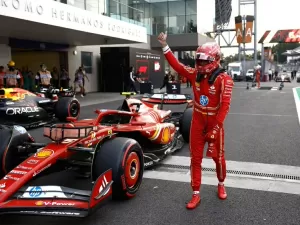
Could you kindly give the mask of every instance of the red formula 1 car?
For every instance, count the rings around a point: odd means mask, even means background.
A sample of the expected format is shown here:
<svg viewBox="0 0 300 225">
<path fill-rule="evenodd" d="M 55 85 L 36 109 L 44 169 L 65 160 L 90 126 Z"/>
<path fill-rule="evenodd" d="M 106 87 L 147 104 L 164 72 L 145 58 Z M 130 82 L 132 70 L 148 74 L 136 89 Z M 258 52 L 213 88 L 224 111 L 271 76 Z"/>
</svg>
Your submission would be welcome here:
<svg viewBox="0 0 300 225">
<path fill-rule="evenodd" d="M 116 199 L 126 199 L 134 197 L 138 191 L 142 181 L 144 168 L 153 165 L 161 160 L 167 155 L 176 150 L 181 148 L 183 144 L 180 128 L 176 124 L 176 120 L 180 119 L 176 113 L 173 117 L 171 111 L 165 111 L 154 105 L 127 96 L 120 110 L 96 110 L 96 118 L 78 121 L 74 118 L 68 118 L 69 123 L 44 126 L 44 136 L 48 137 L 53 141 L 47 144 L 36 143 L 23 127 L 1 127 L 0 134 L 3 141 L 0 147 L 0 214 L 7 213 L 84 217 L 88 215 L 99 205 L 110 196 Z M 186 124 L 181 124 L 181 130 L 189 131 L 190 123 L 186 120 Z M 188 109 L 185 114 L 185 119 L 189 116 Z"/>
</svg>

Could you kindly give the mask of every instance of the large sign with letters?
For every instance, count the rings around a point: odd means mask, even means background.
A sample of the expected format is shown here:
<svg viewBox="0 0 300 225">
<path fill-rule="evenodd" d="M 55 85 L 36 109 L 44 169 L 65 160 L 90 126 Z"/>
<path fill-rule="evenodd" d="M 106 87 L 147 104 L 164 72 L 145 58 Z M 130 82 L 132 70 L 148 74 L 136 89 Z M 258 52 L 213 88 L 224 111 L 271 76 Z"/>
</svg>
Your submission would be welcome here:
<svg viewBox="0 0 300 225">
<path fill-rule="evenodd" d="M 99 14 L 84 10 L 76 7 L 51 0 L 1 0 L 0 9 L 0 15 L 44 24 L 91 33 L 129 40 L 143 43 L 147 43 L 147 33 L 146 28 L 130 23 Z"/>
</svg>

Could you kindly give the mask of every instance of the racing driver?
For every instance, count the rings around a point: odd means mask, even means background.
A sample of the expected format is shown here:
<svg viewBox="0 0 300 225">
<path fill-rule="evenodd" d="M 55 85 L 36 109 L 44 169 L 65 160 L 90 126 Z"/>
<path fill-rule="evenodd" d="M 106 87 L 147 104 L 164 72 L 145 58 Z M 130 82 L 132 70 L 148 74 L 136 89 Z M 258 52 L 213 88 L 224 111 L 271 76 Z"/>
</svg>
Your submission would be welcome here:
<svg viewBox="0 0 300 225">
<path fill-rule="evenodd" d="M 197 207 L 201 200 L 200 196 L 201 174 L 202 172 L 201 167 L 205 143 L 208 143 L 208 148 L 205 155 L 212 158 L 216 165 L 217 176 L 219 181 L 218 186 L 218 197 L 224 201 L 227 197 L 224 182 L 226 175 L 226 166 L 224 154 L 224 132 L 223 123 L 229 111 L 231 101 L 232 89 L 234 84 L 231 78 L 220 65 L 221 51 L 217 43 L 213 42 L 206 43 L 196 49 L 195 68 L 188 67 L 180 63 L 174 56 L 166 42 L 167 34 L 162 33 L 158 36 L 158 40 L 162 45 L 163 51 L 166 58 L 171 67 L 179 74 L 185 77 L 189 80 L 193 87 L 194 99 L 193 116 L 191 124 L 190 136 L 191 174 L 191 184 L 193 192 L 192 198 L 186 205 L 187 209 L 193 209 Z"/>
</svg>

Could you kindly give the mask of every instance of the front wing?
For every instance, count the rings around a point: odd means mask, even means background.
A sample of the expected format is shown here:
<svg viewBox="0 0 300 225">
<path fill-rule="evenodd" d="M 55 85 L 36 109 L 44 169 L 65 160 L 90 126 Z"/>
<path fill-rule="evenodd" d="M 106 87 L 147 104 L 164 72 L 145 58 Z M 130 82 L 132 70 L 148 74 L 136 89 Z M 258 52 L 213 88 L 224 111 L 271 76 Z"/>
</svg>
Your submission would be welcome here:
<svg viewBox="0 0 300 225">
<path fill-rule="evenodd" d="M 156 93 L 154 94 L 146 94 L 142 97 L 142 101 L 151 103 L 156 104 L 184 104 L 192 102 L 192 96 L 188 94 L 166 94 Z"/>
<path fill-rule="evenodd" d="M 57 186 L 32 186 L 22 188 L 7 201 L 0 203 L 0 214 L 20 214 L 35 215 L 56 216 L 79 217 L 86 217 L 98 206 L 112 194 L 112 170 L 110 169 L 103 173 L 96 181 L 91 191 L 81 190 Z M 1 191 L 0 196 L 1 198 Z"/>
</svg>

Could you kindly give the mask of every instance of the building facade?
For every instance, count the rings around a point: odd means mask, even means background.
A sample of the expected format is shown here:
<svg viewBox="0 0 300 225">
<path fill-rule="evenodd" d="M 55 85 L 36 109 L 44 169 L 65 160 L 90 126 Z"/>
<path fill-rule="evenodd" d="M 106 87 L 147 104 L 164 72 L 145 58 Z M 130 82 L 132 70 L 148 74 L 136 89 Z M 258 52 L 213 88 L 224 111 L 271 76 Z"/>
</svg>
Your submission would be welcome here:
<svg viewBox="0 0 300 225">
<path fill-rule="evenodd" d="M 207 20 L 214 11 L 211 6 L 215 3 L 212 0 L 208 8 L 207 0 L 3 0 L 0 6 L 1 31 L 0 38 L 0 66 L 5 66 L 10 59 L 14 60 L 18 68 L 27 67 L 36 74 L 41 63 L 46 63 L 49 70 L 54 67 L 67 69 L 70 75 L 72 85 L 76 69 L 83 64 L 91 81 L 86 83 L 86 91 L 91 92 L 100 91 L 101 61 L 100 48 L 109 46 L 132 47 L 140 49 L 147 49 L 160 50 L 160 45 L 157 41 L 157 35 L 161 32 L 168 32 L 168 42 L 179 59 L 185 57 L 186 53 L 193 55 L 197 46 L 212 40 L 202 34 L 206 31 L 211 31 L 213 21 Z"/>
<path fill-rule="evenodd" d="M 108 1 L 102 0 L 63 0 L 59 1 L 49 0 L 6 0 L 1 2 L 0 9 L 1 28 L 0 41 L 0 66 L 6 66 L 9 60 L 14 60 L 17 68 L 28 67 L 34 73 L 38 72 L 40 63 L 46 63 L 49 70 L 54 67 L 67 69 L 70 75 L 71 83 L 73 82 L 76 69 L 84 63 L 90 82 L 86 82 L 86 88 L 88 92 L 98 91 L 99 82 L 98 81 L 99 70 L 98 64 L 100 56 L 100 45 L 120 44 L 147 43 L 147 34 L 146 29 L 141 22 L 136 22 L 132 20 L 122 20 L 107 16 L 108 5 Z"/>
<path fill-rule="evenodd" d="M 193 55 L 196 48 L 203 43 L 214 40 L 207 37 L 204 32 L 213 31 L 213 21 L 212 16 L 215 12 L 215 1 L 199 0 L 118 0 L 112 0 L 108 2 L 108 11 L 110 15 L 116 18 L 127 20 L 129 18 L 142 23 L 147 28 L 148 40 L 147 45 L 141 45 L 145 48 L 156 49 L 160 49 L 160 45 L 157 40 L 157 35 L 161 32 L 168 32 L 168 42 L 178 59 L 182 59 Z M 166 69 L 170 68 L 166 62 Z"/>
</svg>

